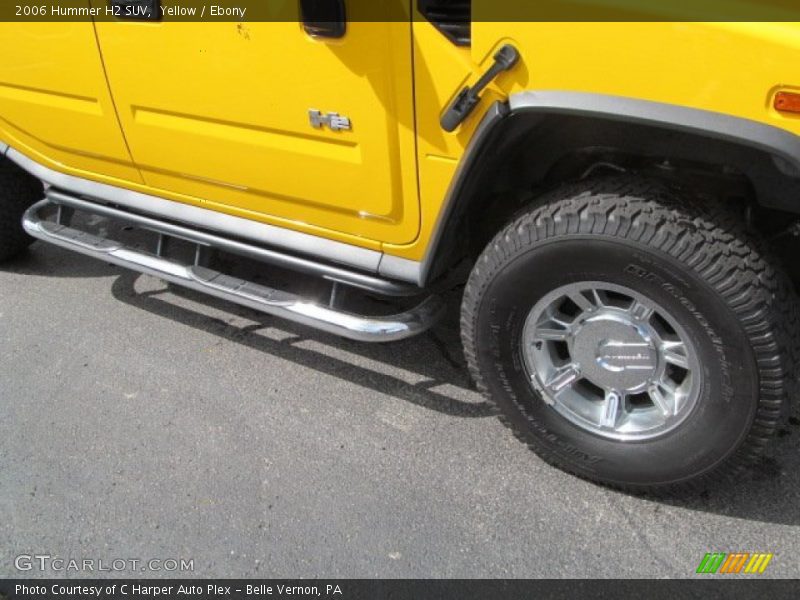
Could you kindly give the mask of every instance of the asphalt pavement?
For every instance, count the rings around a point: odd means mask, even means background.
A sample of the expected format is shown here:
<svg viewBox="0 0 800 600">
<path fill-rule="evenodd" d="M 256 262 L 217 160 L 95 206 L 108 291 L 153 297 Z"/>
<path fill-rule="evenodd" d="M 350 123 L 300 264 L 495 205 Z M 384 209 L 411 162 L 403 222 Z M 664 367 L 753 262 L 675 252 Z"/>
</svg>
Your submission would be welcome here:
<svg viewBox="0 0 800 600">
<path fill-rule="evenodd" d="M 93 576 L 110 574 L 87 571 L 17 570 L 18 556 L 40 555 L 81 560 L 192 560 L 193 571 L 110 572 L 117 575 L 223 577 L 689 577 L 707 552 L 769 552 L 775 555 L 764 576 L 800 577 L 800 429 L 796 419 L 781 432 L 770 456 L 743 480 L 696 495 L 657 500 L 605 489 L 556 470 L 537 458 L 505 429 L 468 380 L 458 334 L 458 290 L 449 296 L 450 317 L 422 337 L 384 346 L 352 342 L 167 285 L 159 281 L 36 242 L 22 257 L 0 266 L 0 577 Z"/>
</svg>

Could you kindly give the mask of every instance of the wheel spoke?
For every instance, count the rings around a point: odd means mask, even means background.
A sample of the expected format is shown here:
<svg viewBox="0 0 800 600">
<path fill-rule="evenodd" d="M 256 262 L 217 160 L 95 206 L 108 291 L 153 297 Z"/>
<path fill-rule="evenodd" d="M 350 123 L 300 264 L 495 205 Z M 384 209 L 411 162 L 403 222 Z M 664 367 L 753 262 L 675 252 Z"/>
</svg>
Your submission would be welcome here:
<svg viewBox="0 0 800 600">
<path fill-rule="evenodd" d="M 601 419 L 599 425 L 602 427 L 611 429 L 615 428 L 617 422 L 619 417 L 620 411 L 624 403 L 624 397 L 616 391 L 608 391 L 605 396 L 605 400 L 602 409 Z"/>
<path fill-rule="evenodd" d="M 653 308 L 635 299 L 628 310 L 634 318 L 640 321 L 645 322 L 649 321 L 654 312 Z"/>
<path fill-rule="evenodd" d="M 681 342 L 665 342 L 662 346 L 661 351 L 661 355 L 666 362 L 687 370 L 689 369 L 689 364 L 684 344 Z"/>
<path fill-rule="evenodd" d="M 655 405 L 665 417 L 671 417 L 674 413 L 674 408 L 673 404 L 667 396 L 665 396 L 660 387 L 655 384 L 648 389 L 648 395 Z M 671 395 L 674 399 L 674 395 Z"/>
<path fill-rule="evenodd" d="M 600 295 L 598 290 L 592 287 L 591 292 L 593 296 L 595 305 L 598 307 L 603 307 L 604 303 Z"/>
<path fill-rule="evenodd" d="M 674 396 L 679 393 L 679 386 L 670 380 L 662 380 L 656 385 L 664 392 L 669 395 Z"/>
<path fill-rule="evenodd" d="M 551 316 L 550 321 L 554 324 L 565 329 L 569 329 L 571 325 L 570 321 L 560 318 L 556 316 Z"/>
<path fill-rule="evenodd" d="M 579 291 L 575 291 L 568 294 L 568 298 L 578 306 L 583 312 L 594 310 L 596 307 L 584 294 Z"/>
<path fill-rule="evenodd" d="M 560 392 L 565 389 L 571 387 L 581 376 L 579 368 L 574 364 L 570 364 L 560 369 L 546 382 L 546 386 L 556 393 Z"/>
<path fill-rule="evenodd" d="M 543 327 L 535 329 L 534 338 L 535 341 L 566 341 L 569 336 L 570 332 L 568 329 L 557 329 L 549 327 Z"/>
</svg>

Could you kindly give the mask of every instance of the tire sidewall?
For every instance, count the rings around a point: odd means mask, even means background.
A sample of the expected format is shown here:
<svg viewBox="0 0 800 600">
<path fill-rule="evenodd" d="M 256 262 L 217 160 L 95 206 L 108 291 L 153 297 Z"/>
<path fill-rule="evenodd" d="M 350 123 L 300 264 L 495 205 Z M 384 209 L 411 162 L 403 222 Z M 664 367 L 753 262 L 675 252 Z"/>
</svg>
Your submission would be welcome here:
<svg viewBox="0 0 800 600">
<path fill-rule="evenodd" d="M 758 373 L 748 339 L 734 313 L 717 291 L 697 274 L 670 256 L 620 238 L 606 239 L 596 235 L 572 235 L 544 241 L 513 256 L 491 278 L 480 301 L 475 324 L 476 358 L 486 386 L 514 428 L 539 451 L 572 472 L 613 483 L 644 486 L 676 483 L 711 471 L 735 451 L 750 430 L 758 404 Z M 652 440 L 616 441 L 583 430 L 546 405 L 532 388 L 522 357 L 521 334 L 529 311 L 544 295 L 563 285 L 584 281 L 604 281 L 633 289 L 658 303 L 683 327 L 698 355 L 703 377 L 699 396 L 691 413 L 674 429 Z"/>
</svg>

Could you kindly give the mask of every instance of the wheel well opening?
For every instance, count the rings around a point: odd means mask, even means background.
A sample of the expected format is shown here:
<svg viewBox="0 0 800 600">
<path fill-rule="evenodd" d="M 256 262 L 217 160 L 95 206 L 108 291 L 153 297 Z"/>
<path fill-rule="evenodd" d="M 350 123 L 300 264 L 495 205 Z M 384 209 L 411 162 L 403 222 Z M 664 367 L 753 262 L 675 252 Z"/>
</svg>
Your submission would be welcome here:
<svg viewBox="0 0 800 600">
<path fill-rule="evenodd" d="M 509 116 L 500 123 L 481 151 L 481 159 L 466 177 L 437 248 L 431 274 L 433 280 L 462 259 L 474 260 L 494 236 L 518 211 L 534 202 L 536 197 L 564 183 L 620 172 L 663 180 L 697 201 L 723 201 L 766 238 L 797 237 L 784 235 L 788 225 L 797 222 L 800 209 L 800 179 L 790 175 L 775 158 L 763 150 L 689 132 L 644 124 L 575 115 L 522 113 Z"/>
</svg>

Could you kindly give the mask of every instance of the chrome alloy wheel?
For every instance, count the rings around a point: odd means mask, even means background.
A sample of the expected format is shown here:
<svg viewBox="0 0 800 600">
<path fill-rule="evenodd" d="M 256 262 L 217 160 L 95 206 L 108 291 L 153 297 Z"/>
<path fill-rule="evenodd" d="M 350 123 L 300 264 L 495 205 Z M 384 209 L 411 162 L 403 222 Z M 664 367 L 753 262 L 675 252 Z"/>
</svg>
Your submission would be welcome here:
<svg viewBox="0 0 800 600">
<path fill-rule="evenodd" d="M 542 399 L 561 415 L 582 429 L 604 437 L 619 440 L 644 440 L 660 436 L 678 426 L 692 410 L 699 394 L 702 375 L 695 350 L 684 330 L 668 312 L 655 302 L 626 287 L 599 282 L 583 282 L 563 286 L 546 295 L 531 310 L 526 320 L 522 337 L 522 354 L 531 383 Z"/>
</svg>

